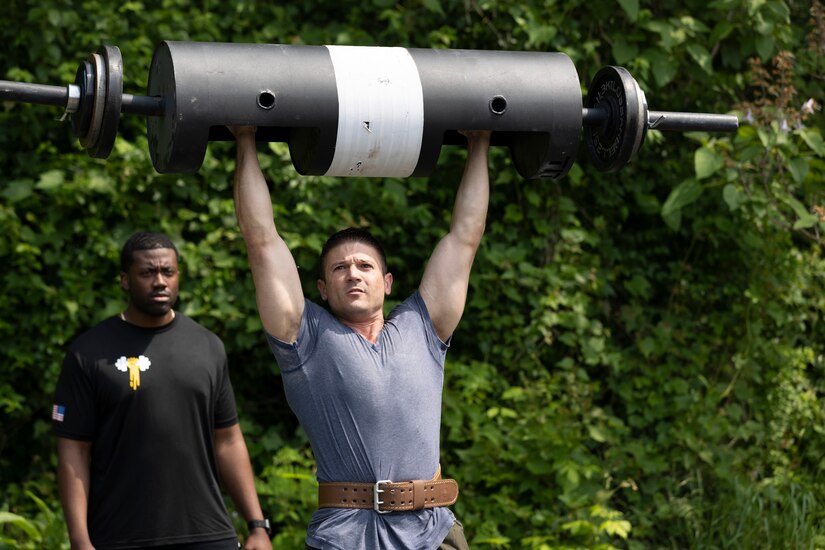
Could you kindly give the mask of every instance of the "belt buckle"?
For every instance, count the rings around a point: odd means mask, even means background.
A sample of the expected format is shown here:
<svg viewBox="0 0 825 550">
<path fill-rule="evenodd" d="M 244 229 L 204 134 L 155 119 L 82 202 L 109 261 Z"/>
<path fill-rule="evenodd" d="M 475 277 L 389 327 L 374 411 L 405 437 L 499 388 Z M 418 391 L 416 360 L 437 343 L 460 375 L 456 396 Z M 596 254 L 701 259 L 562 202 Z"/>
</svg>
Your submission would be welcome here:
<svg viewBox="0 0 825 550">
<path fill-rule="evenodd" d="M 384 480 L 380 480 L 375 483 L 373 489 L 373 507 L 374 511 L 380 514 L 384 514 L 391 513 L 393 510 L 381 510 L 379 506 L 385 502 L 380 500 L 379 499 L 379 493 L 385 492 L 385 490 L 379 488 L 380 484 L 388 483 L 392 483 L 392 480 L 386 479 Z"/>
</svg>

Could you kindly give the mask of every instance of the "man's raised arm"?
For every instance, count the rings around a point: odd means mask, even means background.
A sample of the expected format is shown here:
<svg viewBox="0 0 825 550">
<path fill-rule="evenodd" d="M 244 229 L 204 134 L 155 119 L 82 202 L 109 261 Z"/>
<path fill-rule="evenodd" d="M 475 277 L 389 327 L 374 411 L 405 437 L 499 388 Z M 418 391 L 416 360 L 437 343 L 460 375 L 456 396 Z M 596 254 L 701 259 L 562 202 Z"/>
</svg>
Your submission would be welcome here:
<svg viewBox="0 0 825 550">
<path fill-rule="evenodd" d="M 490 131 L 464 132 L 468 142 L 468 155 L 463 175 L 456 196 L 449 233 L 443 237 L 434 250 L 427 265 L 420 286 L 420 290 L 437 333 L 444 342 L 451 336 L 458 324 L 464 309 L 472 264 L 485 229 L 489 194 L 488 157 Z"/>
<path fill-rule="evenodd" d="M 237 158 L 234 185 L 235 210 L 241 232 L 245 241 L 256 292 L 257 307 L 265 330 L 274 337 L 285 342 L 294 342 L 297 337 L 304 306 L 304 298 L 298 271 L 292 255 L 286 244 L 277 232 L 273 217 L 272 201 L 257 157 L 254 127 L 230 127 L 236 138 Z"/>
</svg>

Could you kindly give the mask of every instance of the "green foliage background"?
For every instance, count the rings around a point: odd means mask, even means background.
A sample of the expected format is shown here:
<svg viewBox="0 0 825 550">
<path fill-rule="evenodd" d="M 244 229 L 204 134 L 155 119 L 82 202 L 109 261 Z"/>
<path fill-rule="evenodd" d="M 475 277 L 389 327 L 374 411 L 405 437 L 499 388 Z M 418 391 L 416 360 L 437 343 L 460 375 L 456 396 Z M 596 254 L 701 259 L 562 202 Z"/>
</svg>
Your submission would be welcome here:
<svg viewBox="0 0 825 550">
<path fill-rule="evenodd" d="M 122 49 L 126 93 L 144 94 L 153 48 L 162 40 L 564 51 L 576 64 L 584 90 L 598 68 L 613 63 L 629 68 L 655 110 L 735 112 L 747 122 L 736 135 L 665 135 L 651 131 L 636 161 L 616 175 L 596 172 L 583 151 L 575 168 L 562 181 L 522 181 L 504 150 L 494 149 L 491 161 L 493 184 L 488 230 L 475 264 L 467 310 L 448 357 L 444 405 L 442 462 L 446 475 L 459 479 L 463 493 L 455 508 L 474 548 L 825 548 L 825 327 L 824 190 L 823 94 L 825 27 L 820 0 L 687 0 L 677 3 L 594 0 L 463 0 L 305 0 L 297 3 L 189 1 L 8 0 L 0 14 L 0 78 L 58 85 L 73 83 L 77 65 L 104 42 Z M 172 235 L 183 251 L 184 269 L 180 308 L 218 333 L 227 344 L 239 406 L 265 509 L 276 525 L 278 548 L 300 548 L 315 496 L 312 455 L 284 400 L 277 369 L 264 342 L 232 202 L 233 147 L 228 143 L 212 143 L 201 171 L 191 175 L 158 175 L 150 163 L 143 118 L 124 115 L 114 151 L 106 162 L 87 157 L 56 108 L 2 103 L 0 118 L 0 548 L 69 548 L 56 491 L 54 442 L 49 432 L 51 397 L 67 341 L 123 306 L 117 283 L 117 255 L 123 240 L 136 229 L 159 229 Z M 327 234 L 347 224 L 367 225 L 387 243 L 399 299 L 414 289 L 429 251 L 446 228 L 465 151 L 444 146 L 437 171 L 428 179 L 345 179 L 297 176 L 284 143 L 259 145 L 282 231 L 306 274 L 306 291 L 314 296 L 314 261 Z"/>
</svg>

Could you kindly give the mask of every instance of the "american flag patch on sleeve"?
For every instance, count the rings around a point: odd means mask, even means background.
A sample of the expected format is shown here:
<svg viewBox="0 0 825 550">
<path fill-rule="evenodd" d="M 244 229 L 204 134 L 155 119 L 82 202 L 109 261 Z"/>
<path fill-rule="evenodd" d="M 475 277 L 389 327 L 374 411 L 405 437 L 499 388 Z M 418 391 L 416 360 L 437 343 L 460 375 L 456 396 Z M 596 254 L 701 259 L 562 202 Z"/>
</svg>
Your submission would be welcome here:
<svg viewBox="0 0 825 550">
<path fill-rule="evenodd" d="M 52 411 L 52 419 L 59 422 L 63 422 L 65 413 L 65 406 L 54 404 Z"/>
</svg>

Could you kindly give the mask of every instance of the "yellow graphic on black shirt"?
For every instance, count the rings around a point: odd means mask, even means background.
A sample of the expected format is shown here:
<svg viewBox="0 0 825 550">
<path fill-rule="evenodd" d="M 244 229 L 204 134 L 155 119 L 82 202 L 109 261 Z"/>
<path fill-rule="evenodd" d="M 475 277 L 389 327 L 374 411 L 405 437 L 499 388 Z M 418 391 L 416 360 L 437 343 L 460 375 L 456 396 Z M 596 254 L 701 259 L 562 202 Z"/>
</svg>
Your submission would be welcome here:
<svg viewBox="0 0 825 550">
<path fill-rule="evenodd" d="M 123 372 L 129 371 L 130 379 L 130 386 L 135 392 L 140 384 L 140 372 L 147 370 L 151 364 L 150 360 L 145 355 L 140 355 L 138 358 L 121 356 L 116 362 L 115 365 L 117 369 Z"/>
</svg>

